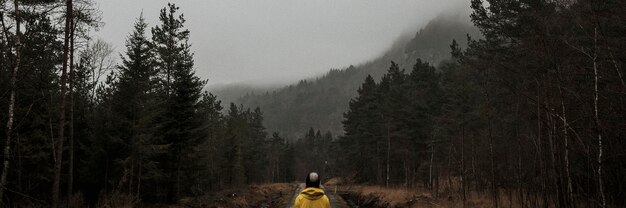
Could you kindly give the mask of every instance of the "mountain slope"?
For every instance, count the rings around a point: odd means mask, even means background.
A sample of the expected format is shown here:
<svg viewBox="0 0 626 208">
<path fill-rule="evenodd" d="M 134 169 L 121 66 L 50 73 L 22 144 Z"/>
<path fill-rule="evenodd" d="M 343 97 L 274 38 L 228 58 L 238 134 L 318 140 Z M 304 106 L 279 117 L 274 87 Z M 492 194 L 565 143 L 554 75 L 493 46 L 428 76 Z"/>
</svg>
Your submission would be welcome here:
<svg viewBox="0 0 626 208">
<path fill-rule="evenodd" d="M 343 114 L 347 109 L 349 101 L 356 95 L 356 91 L 367 75 L 371 75 L 378 80 L 388 69 L 391 61 L 398 63 L 400 67 L 410 71 L 417 58 L 436 65 L 450 57 L 450 44 L 454 38 L 464 47 L 466 43 L 466 34 L 476 37 L 479 33 L 477 29 L 473 27 L 467 18 L 458 16 L 439 16 L 431 21 L 412 38 L 399 39 L 384 55 L 372 61 L 356 66 L 351 66 L 345 69 L 333 69 L 323 76 L 315 79 L 303 80 L 298 83 L 264 93 L 248 93 L 235 101 L 236 103 L 252 107 L 258 106 L 264 111 L 265 119 L 265 125 L 269 131 L 276 131 L 291 139 L 297 138 L 305 133 L 310 127 L 324 131 L 329 131 L 335 135 L 343 135 L 343 128 L 342 124 Z"/>
</svg>

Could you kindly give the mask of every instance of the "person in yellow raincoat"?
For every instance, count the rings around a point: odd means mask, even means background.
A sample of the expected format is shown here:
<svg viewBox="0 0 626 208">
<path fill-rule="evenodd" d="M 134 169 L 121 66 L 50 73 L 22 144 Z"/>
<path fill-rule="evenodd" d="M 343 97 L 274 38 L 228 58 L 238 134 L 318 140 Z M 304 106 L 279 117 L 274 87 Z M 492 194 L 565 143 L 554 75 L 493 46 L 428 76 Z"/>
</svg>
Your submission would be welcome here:
<svg viewBox="0 0 626 208">
<path fill-rule="evenodd" d="M 301 191 L 295 200 L 294 204 L 294 208 L 330 208 L 330 203 L 328 198 L 325 194 L 324 190 L 320 189 L 320 179 L 318 173 L 312 172 L 307 175 L 305 186 L 306 185 L 305 189 Z"/>
</svg>

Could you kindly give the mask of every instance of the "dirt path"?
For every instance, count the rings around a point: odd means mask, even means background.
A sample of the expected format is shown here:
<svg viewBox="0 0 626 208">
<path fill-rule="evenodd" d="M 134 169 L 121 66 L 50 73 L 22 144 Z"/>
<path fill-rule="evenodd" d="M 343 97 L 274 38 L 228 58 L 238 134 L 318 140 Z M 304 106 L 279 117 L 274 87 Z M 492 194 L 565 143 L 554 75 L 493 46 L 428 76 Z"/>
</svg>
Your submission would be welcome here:
<svg viewBox="0 0 626 208">
<path fill-rule="evenodd" d="M 345 201 L 339 195 L 334 193 L 334 191 L 330 189 L 325 189 L 322 185 L 322 189 L 324 189 L 325 193 L 329 199 L 331 206 L 331 208 L 349 208 L 349 207 Z M 295 189 L 294 195 L 288 205 L 288 208 L 292 208 L 294 203 L 295 199 L 302 190 L 303 190 L 305 186 L 304 182 L 300 184 L 299 183 Z"/>
</svg>

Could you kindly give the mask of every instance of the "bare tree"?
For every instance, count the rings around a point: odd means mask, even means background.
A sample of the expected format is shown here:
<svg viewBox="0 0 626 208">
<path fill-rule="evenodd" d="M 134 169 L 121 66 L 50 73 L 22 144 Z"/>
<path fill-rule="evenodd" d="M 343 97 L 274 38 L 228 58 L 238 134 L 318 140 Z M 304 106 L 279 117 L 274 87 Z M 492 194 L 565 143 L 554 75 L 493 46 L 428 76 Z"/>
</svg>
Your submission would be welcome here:
<svg viewBox="0 0 626 208">
<path fill-rule="evenodd" d="M 598 48 L 597 44 L 598 38 L 598 31 L 597 27 L 594 27 L 593 45 L 594 49 L 593 50 L 593 54 L 591 58 L 593 62 L 594 80 L 594 115 L 598 140 L 598 153 L 597 160 L 598 166 L 597 170 L 598 176 L 598 183 L 601 200 L 601 207 L 606 207 L 606 198 L 604 193 L 602 167 L 603 147 L 602 142 L 602 138 L 601 127 L 598 110 L 598 99 L 599 95 L 598 86 L 598 68 L 597 64 L 598 54 Z"/>
<path fill-rule="evenodd" d="M 91 84 L 90 82 L 91 90 L 91 100 L 95 99 L 97 86 L 102 80 L 103 76 L 114 68 L 115 62 L 112 56 L 114 50 L 112 46 L 108 43 L 100 39 L 88 44 L 87 48 L 82 52 L 82 56 L 86 56 L 89 57 L 87 65 L 91 66 Z"/>
</svg>

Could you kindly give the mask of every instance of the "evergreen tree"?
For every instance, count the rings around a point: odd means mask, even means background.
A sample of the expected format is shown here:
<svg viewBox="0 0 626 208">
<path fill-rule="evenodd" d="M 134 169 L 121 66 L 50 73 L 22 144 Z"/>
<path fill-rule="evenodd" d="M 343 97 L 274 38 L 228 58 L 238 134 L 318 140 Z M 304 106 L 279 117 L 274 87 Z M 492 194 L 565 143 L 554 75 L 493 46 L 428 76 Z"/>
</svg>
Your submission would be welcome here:
<svg viewBox="0 0 626 208">
<path fill-rule="evenodd" d="M 380 107 L 377 102 L 378 98 L 376 92 L 378 87 L 374 80 L 371 76 L 367 76 L 364 82 L 358 91 L 358 96 L 349 102 L 349 110 L 344 114 L 345 120 L 343 121 L 345 133 L 341 140 L 341 146 L 346 155 L 345 160 L 341 162 L 343 167 L 356 167 L 359 169 L 348 169 L 344 170 L 348 175 L 356 174 L 357 180 L 362 181 L 375 181 L 382 182 L 382 172 L 379 172 L 383 166 L 383 162 L 382 158 L 383 152 L 382 132 L 378 131 L 378 126 L 381 117 L 380 113 Z M 354 164 L 370 164 L 368 165 L 359 165 L 355 166 Z"/>
<path fill-rule="evenodd" d="M 248 130 L 248 135 L 244 139 L 243 150 L 244 156 L 243 156 L 246 173 L 247 183 L 261 183 L 266 181 L 265 175 L 267 166 L 266 145 L 267 134 L 263 125 L 263 114 L 258 106 L 254 111 L 246 111 L 246 119 Z"/>
<path fill-rule="evenodd" d="M 225 151 L 223 147 L 225 147 L 227 143 L 225 140 L 225 119 L 221 112 L 222 110 L 221 102 L 213 95 L 207 92 L 203 92 L 199 107 L 199 112 L 202 116 L 202 120 L 204 121 L 202 128 L 205 132 L 206 138 L 205 143 L 201 145 L 201 150 L 200 150 L 205 157 L 202 165 L 197 172 L 196 191 L 203 191 L 220 188 L 226 184 L 224 178 L 227 178 L 227 174 L 225 170 L 225 162 L 223 158 Z"/>
<path fill-rule="evenodd" d="M 242 134 L 246 127 L 246 123 L 242 113 L 240 109 L 233 103 L 231 103 L 228 112 L 226 123 L 228 143 L 227 147 L 228 151 L 225 156 L 227 169 L 229 170 L 228 174 L 230 177 L 229 183 L 235 186 L 239 186 L 243 185 L 246 181 L 245 174 L 245 169 L 243 163 L 243 155 L 242 144 L 243 136 Z"/>
<path fill-rule="evenodd" d="M 439 117 L 441 105 L 441 101 L 443 97 L 440 88 L 440 76 L 436 71 L 434 67 L 418 59 L 411 72 L 408 76 L 407 91 L 405 95 L 408 101 L 405 108 L 407 125 L 405 126 L 408 130 L 407 134 L 412 136 L 411 141 L 408 145 L 411 149 L 416 150 L 412 155 L 414 159 L 416 167 L 421 167 L 420 169 L 425 170 L 427 162 L 429 165 L 429 169 L 432 169 L 432 165 L 430 161 L 426 162 L 426 158 L 434 157 L 439 152 L 437 143 L 442 143 L 441 134 L 438 129 L 439 127 Z M 428 174 L 430 179 L 431 170 Z M 420 173 L 425 175 L 425 172 Z M 431 154 L 426 154 L 428 152 Z"/>
<path fill-rule="evenodd" d="M 189 31 L 183 28 L 185 20 L 182 15 L 175 17 L 179 8 L 173 4 L 169 4 L 166 8 L 162 9 L 159 19 L 161 24 L 151 29 L 153 41 L 156 52 L 156 66 L 162 76 L 160 82 L 164 84 L 161 94 L 165 100 L 163 108 L 164 112 L 160 118 L 162 124 L 159 134 L 163 136 L 165 143 L 169 145 L 167 155 L 162 163 L 166 176 L 168 195 L 167 199 L 171 201 L 191 192 L 194 180 L 186 176 L 195 172 L 195 168 L 202 164 L 196 159 L 203 156 L 197 146 L 205 143 L 207 137 L 201 127 L 203 124 L 202 117 L 198 112 L 199 102 L 202 97 L 202 89 L 206 82 L 195 75 L 193 55 L 190 49 L 189 38 Z"/>
<path fill-rule="evenodd" d="M 43 189 L 48 190 L 51 185 L 49 179 L 53 172 L 53 165 L 50 161 L 50 132 L 52 127 L 49 121 L 54 121 L 57 116 L 54 103 L 56 101 L 58 85 L 57 67 L 61 62 L 62 41 L 56 40 L 61 31 L 56 30 L 48 17 L 37 16 L 35 12 L 23 18 L 25 31 L 21 35 L 21 59 L 20 68 L 17 75 L 16 90 L 15 117 L 13 145 L 11 164 L 9 171 L 7 187 L 20 192 L 29 192 L 34 189 Z M 32 193 L 33 197 L 48 199 L 50 194 L 46 192 Z M 14 61 L 10 61 L 6 66 L 14 67 Z M 8 115 L 2 112 L 2 117 Z M 7 108 L 3 107 L 5 113 Z"/>
<path fill-rule="evenodd" d="M 166 96 L 170 96 L 174 87 L 176 78 L 174 73 L 183 69 L 189 70 L 193 68 L 193 62 L 192 55 L 190 51 L 189 36 L 190 32 L 184 28 L 185 19 L 183 15 L 176 16 L 179 9 L 175 4 L 168 3 L 167 7 L 161 9 L 159 17 L 161 24 L 152 28 L 152 38 L 157 57 L 156 61 L 159 73 L 162 77 L 161 83 L 163 86 L 163 90 Z"/>
<path fill-rule="evenodd" d="M 158 107 L 156 89 L 156 76 L 151 45 L 145 35 L 146 24 L 144 19 L 141 15 L 134 26 L 134 30 L 129 36 L 126 44 L 127 48 L 126 55 L 121 57 L 122 64 L 119 68 L 118 79 L 114 86 L 113 103 L 113 113 L 121 119 L 117 121 L 115 129 L 123 143 L 124 147 L 120 161 L 123 167 L 123 171 L 117 189 L 132 195 L 140 196 L 142 189 L 155 187 L 154 181 L 162 177 L 162 171 L 157 168 L 156 155 L 161 154 L 164 147 L 156 131 L 158 126 L 154 121 L 160 113 Z"/>
</svg>

